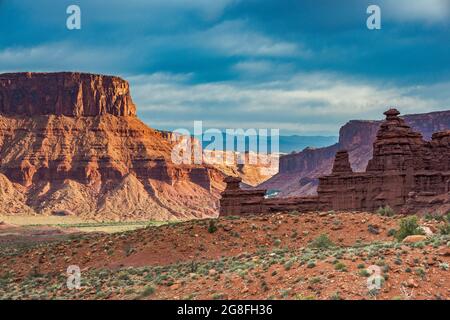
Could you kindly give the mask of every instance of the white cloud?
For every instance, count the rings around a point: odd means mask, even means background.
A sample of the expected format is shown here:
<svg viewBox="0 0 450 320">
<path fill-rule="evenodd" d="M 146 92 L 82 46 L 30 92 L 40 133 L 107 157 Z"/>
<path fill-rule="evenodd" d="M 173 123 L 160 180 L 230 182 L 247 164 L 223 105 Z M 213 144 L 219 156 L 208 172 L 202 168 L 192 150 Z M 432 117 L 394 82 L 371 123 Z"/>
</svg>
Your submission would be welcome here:
<svg viewBox="0 0 450 320">
<path fill-rule="evenodd" d="M 237 20 L 225 21 L 207 30 L 198 32 L 193 34 L 188 37 L 188 41 L 193 42 L 196 46 L 214 50 L 227 56 L 250 56 L 273 57 L 306 57 L 310 55 L 309 51 L 298 44 L 274 39 L 251 29 L 245 21 Z"/>
<path fill-rule="evenodd" d="M 247 78 L 262 77 L 272 77 L 270 78 L 287 76 L 291 75 L 295 67 L 292 63 L 282 63 L 265 60 L 247 60 L 236 63 L 232 68 L 232 69 L 242 76 Z"/>
<path fill-rule="evenodd" d="M 450 83 L 443 83 L 432 86 L 397 87 L 389 85 L 381 86 L 326 73 L 315 73 L 313 74 L 300 74 L 288 80 L 261 83 L 256 85 L 237 81 L 205 84 L 192 84 L 184 80 L 179 81 L 177 75 L 172 80 L 170 75 L 164 75 L 165 81 L 159 81 L 161 75 L 131 77 L 134 99 L 142 116 L 149 119 L 152 126 L 170 128 L 191 127 L 194 120 L 203 120 L 205 126 L 221 128 L 277 128 L 290 133 L 315 134 L 336 134 L 340 126 L 351 119 L 382 119 L 382 113 L 390 106 L 396 106 L 403 114 L 427 112 L 449 108 L 450 98 L 448 94 L 435 95 L 436 91 L 450 92 Z"/>
<path fill-rule="evenodd" d="M 66 42 L 60 42 L 28 47 L 11 47 L 0 51 L 0 70 L 13 72 L 24 71 L 82 71 L 94 73 L 102 73 L 112 69 L 114 71 L 111 67 L 115 65 L 119 66 L 121 62 L 130 58 L 131 53 L 126 47 L 112 48 L 99 48 L 82 47 Z"/>
<path fill-rule="evenodd" d="M 441 22 L 447 21 L 450 17 L 450 0 L 387 0 L 382 2 L 382 11 L 386 16 L 396 20 L 405 21 L 423 21 L 428 23 Z"/>
</svg>

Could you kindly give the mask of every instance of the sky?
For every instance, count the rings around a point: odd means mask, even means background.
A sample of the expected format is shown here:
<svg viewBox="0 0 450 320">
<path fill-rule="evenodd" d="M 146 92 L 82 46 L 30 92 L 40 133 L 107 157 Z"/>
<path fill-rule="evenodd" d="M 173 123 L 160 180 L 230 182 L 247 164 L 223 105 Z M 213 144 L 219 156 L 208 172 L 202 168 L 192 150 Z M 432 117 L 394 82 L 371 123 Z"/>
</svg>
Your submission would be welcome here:
<svg viewBox="0 0 450 320">
<path fill-rule="evenodd" d="M 111 0 L 107 1 L 93 0 L 0 0 L 0 72 L 33 71 L 77 71 L 117 75 L 129 81 L 139 117 L 151 127 L 167 130 L 192 127 L 194 120 L 202 121 L 205 128 L 278 128 L 282 134 L 317 135 L 337 135 L 340 127 L 351 119 L 380 119 L 388 106 L 396 106 L 403 114 L 418 113 L 450 109 L 450 0 L 215 0 Z M 366 25 L 367 7 L 373 3 L 381 8 L 381 30 L 369 30 Z M 67 30 L 67 7 L 73 3 L 81 8 L 81 30 Z"/>
</svg>

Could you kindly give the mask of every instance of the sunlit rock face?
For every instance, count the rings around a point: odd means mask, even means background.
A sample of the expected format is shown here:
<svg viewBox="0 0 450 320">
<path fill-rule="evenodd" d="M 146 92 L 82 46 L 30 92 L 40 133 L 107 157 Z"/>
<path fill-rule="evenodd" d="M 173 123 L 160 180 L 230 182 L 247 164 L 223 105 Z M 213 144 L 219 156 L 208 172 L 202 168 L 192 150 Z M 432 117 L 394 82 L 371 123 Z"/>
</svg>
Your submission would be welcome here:
<svg viewBox="0 0 450 320">
<path fill-rule="evenodd" d="M 138 119 L 127 82 L 117 77 L 75 73 L 20 73 L 0 75 L 0 172 L 4 186 L 0 188 L 11 195 L 19 192 L 23 197 L 8 196 L 0 197 L 0 210 L 4 213 L 20 214 L 26 208 L 38 213 L 49 214 L 58 210 L 68 210 L 75 214 L 102 219 L 124 220 L 129 219 L 178 219 L 217 216 L 218 198 L 224 175 L 211 166 L 193 165 L 177 165 L 173 163 L 171 157 L 175 142 L 164 133 L 151 129 Z"/>
</svg>

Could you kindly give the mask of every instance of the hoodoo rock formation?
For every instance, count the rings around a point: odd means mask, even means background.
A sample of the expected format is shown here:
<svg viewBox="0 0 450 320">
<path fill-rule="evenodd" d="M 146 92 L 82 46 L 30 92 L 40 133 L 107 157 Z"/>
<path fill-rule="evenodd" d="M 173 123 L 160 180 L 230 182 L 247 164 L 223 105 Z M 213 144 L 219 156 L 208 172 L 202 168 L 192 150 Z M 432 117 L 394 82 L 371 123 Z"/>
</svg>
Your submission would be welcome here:
<svg viewBox="0 0 450 320">
<path fill-rule="evenodd" d="M 257 187 L 258 189 L 279 190 L 279 197 L 291 197 L 316 195 L 320 176 L 330 174 L 332 170 L 334 157 L 337 151 L 342 150 L 348 150 L 350 163 L 352 168 L 355 172 L 364 172 L 373 154 L 373 144 L 376 138 L 378 130 L 380 129 L 381 121 L 358 120 L 351 120 L 340 129 L 339 136 L 339 142 L 332 146 L 314 149 L 315 148 L 307 148 L 300 152 L 282 156 L 280 159 L 279 172 L 262 184 Z M 431 140 L 433 133 L 440 131 L 450 130 L 450 110 L 423 114 L 407 115 L 401 117 L 413 130 L 422 134 L 423 138 L 427 141 Z"/>
<path fill-rule="evenodd" d="M 28 213 L 51 214 L 60 210 L 66 210 L 89 218 L 125 220 L 130 219 L 157 219 L 162 220 L 178 218 L 209 217 L 216 214 L 219 194 L 222 187 L 223 174 L 210 166 L 176 165 L 171 161 L 171 154 L 174 144 L 164 133 L 151 129 L 137 118 L 128 83 L 117 77 L 75 73 L 18 73 L 0 75 L 0 214 L 15 214 Z"/>
<path fill-rule="evenodd" d="M 224 215 L 254 214 L 284 210 L 310 211 L 315 210 L 367 210 L 372 211 L 388 205 L 398 212 L 409 213 L 433 212 L 442 214 L 450 211 L 450 130 L 434 133 L 430 142 L 423 139 L 421 134 L 412 130 L 405 120 L 399 117 L 399 112 L 395 109 L 391 109 L 385 112 L 386 119 L 380 126 L 373 147 L 373 157 L 369 162 L 365 172 L 353 172 L 350 164 L 348 151 L 340 150 L 336 154 L 331 174 L 319 178 L 318 197 L 297 197 L 273 199 L 265 199 L 265 190 L 252 190 L 253 193 L 243 192 L 235 187 L 235 183 L 228 187 L 222 195 L 220 212 Z"/>
</svg>

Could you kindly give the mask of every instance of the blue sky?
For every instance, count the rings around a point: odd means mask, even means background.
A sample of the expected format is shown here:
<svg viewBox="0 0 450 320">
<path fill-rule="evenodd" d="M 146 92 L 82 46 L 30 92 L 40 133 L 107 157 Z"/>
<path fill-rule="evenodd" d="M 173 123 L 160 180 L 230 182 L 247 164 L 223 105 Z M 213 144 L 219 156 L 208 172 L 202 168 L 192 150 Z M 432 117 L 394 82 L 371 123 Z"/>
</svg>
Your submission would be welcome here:
<svg viewBox="0 0 450 320">
<path fill-rule="evenodd" d="M 450 109 L 450 0 L 346 0 L 342 1 L 322 0 L 285 1 L 279 0 L 146 0 L 111 1 L 89 0 L 82 1 L 48 0 L 0 0 L 0 72 L 15 71 L 80 71 L 120 75 L 130 81 L 139 116 L 150 126 L 161 129 L 191 128 L 194 120 L 204 120 L 204 127 L 229 128 L 279 128 L 282 134 L 337 135 L 340 126 L 350 119 L 379 119 L 387 106 L 396 106 L 404 113 L 425 112 Z M 70 31 L 66 28 L 66 7 L 71 4 L 80 5 L 82 12 L 82 30 Z M 382 30 L 371 31 L 366 28 L 366 9 L 369 4 L 379 4 L 382 14 Z"/>
</svg>

